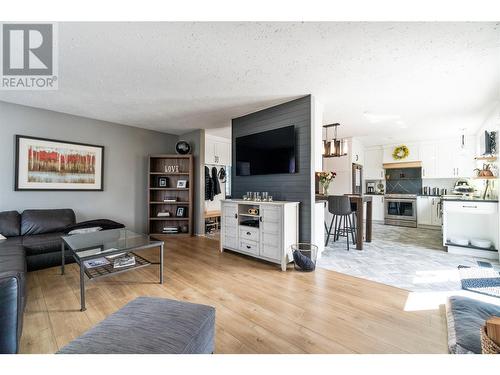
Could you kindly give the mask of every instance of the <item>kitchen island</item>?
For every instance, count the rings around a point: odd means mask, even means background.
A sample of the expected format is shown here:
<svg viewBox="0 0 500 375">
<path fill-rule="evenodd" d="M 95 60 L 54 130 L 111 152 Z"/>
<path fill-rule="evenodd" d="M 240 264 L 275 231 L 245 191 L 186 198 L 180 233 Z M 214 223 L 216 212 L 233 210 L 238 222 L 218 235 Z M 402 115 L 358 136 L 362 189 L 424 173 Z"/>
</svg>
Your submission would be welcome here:
<svg viewBox="0 0 500 375">
<path fill-rule="evenodd" d="M 494 200 L 450 198 L 452 199 L 443 199 L 443 245 L 447 247 L 449 253 L 468 255 L 480 258 L 494 259 L 498 261 L 499 257 L 498 249 L 499 247 L 499 232 L 498 201 Z"/>
</svg>

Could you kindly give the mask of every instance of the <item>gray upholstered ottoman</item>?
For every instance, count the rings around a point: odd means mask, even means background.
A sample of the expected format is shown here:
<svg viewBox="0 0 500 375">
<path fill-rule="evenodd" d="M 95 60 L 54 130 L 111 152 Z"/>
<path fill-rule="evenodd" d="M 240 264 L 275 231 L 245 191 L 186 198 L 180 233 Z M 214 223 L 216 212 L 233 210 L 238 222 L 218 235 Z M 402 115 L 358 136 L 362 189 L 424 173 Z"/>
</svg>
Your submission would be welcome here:
<svg viewBox="0 0 500 375">
<path fill-rule="evenodd" d="M 209 306 L 159 298 L 139 297 L 122 308 L 61 349 L 57 354 L 201 354 L 212 353 L 214 349 L 215 309 Z"/>
</svg>

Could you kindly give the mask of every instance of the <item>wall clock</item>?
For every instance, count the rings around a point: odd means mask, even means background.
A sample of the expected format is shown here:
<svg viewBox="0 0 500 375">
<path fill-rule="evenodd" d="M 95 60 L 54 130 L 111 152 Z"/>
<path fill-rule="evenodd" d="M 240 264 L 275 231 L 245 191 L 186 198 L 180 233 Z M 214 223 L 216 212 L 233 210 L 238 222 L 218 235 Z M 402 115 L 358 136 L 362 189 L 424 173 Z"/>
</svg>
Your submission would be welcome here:
<svg viewBox="0 0 500 375">
<path fill-rule="evenodd" d="M 190 153 L 191 149 L 190 145 L 187 141 L 181 140 L 177 142 L 175 147 L 177 154 L 184 155 L 186 155 Z"/>
</svg>

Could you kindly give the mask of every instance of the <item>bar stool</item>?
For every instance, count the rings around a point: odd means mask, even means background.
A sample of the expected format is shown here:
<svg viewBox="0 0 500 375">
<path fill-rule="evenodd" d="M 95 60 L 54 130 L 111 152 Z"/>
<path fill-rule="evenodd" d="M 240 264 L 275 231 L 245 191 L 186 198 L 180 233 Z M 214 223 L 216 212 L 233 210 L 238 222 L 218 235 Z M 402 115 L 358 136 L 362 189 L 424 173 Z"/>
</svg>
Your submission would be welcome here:
<svg viewBox="0 0 500 375">
<path fill-rule="evenodd" d="M 334 238 L 334 242 L 338 240 L 340 236 L 345 236 L 347 241 L 347 250 L 349 250 L 349 236 L 350 234 L 354 245 L 356 243 L 355 238 L 355 227 L 353 224 L 354 218 L 351 218 L 355 211 L 352 209 L 350 200 L 348 196 L 327 196 L 328 204 L 328 210 L 332 215 L 332 219 L 329 228 L 327 231 L 327 238 L 325 244 L 327 246 L 330 236 L 332 233 L 332 226 L 334 226 L 334 230 L 333 234 Z M 326 229 L 326 222 L 325 227 Z"/>
</svg>

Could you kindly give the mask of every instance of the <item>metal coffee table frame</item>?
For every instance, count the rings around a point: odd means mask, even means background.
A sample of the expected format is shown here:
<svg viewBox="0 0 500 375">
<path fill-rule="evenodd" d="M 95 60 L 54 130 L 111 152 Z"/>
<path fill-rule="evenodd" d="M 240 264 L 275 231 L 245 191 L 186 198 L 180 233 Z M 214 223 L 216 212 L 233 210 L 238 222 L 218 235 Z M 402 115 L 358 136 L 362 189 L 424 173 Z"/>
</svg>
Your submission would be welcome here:
<svg viewBox="0 0 500 375">
<path fill-rule="evenodd" d="M 150 243 L 139 246 L 123 249 L 109 250 L 102 253 L 80 258 L 76 253 L 96 248 L 98 246 L 92 246 L 85 248 L 74 249 L 66 242 L 65 237 L 67 236 L 62 236 L 61 255 L 62 260 L 61 267 L 61 275 L 65 275 L 65 251 L 67 247 L 70 250 L 73 257 L 80 269 L 80 288 L 81 310 L 82 312 L 86 310 L 85 297 L 85 267 L 83 262 L 90 260 L 121 253 L 129 253 L 137 251 L 149 249 L 157 247 L 159 248 L 160 262 L 150 262 L 146 265 L 157 264 L 159 265 L 159 283 L 163 284 L 164 279 L 163 270 L 164 241 L 150 239 Z M 92 277 L 95 278 L 105 277 L 132 270 L 146 266 L 144 265 L 138 265 L 140 266 L 129 267 L 103 275 Z"/>
</svg>

